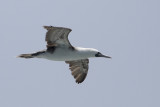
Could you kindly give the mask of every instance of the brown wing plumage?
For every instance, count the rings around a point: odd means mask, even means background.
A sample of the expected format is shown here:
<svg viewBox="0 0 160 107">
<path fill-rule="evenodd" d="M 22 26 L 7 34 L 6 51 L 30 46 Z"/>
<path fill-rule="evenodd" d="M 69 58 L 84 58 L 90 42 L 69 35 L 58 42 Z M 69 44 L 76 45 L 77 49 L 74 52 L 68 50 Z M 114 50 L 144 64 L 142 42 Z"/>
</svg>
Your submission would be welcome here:
<svg viewBox="0 0 160 107">
<path fill-rule="evenodd" d="M 88 67 L 89 69 L 88 65 L 89 61 L 88 59 L 82 59 L 82 60 L 68 61 L 64 61 L 68 64 L 69 64 L 70 69 L 72 73 L 72 74 L 76 80 L 76 83 L 82 83 L 85 79 L 87 75 L 88 71 Z"/>
<path fill-rule="evenodd" d="M 72 47 L 72 46 L 69 41 L 68 38 L 69 33 L 72 31 L 72 30 L 68 28 L 58 27 L 48 26 L 44 26 L 45 29 L 47 29 L 46 37 L 45 41 L 46 39 L 47 45 L 47 49 L 48 47 L 57 46 L 61 46 Z"/>
</svg>

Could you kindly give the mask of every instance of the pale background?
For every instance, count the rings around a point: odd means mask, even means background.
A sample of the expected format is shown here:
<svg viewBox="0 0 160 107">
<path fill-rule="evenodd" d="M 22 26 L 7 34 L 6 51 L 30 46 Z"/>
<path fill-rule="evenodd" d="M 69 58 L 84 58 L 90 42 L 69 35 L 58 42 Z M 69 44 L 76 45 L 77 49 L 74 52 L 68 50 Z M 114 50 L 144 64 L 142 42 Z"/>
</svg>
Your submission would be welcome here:
<svg viewBox="0 0 160 107">
<path fill-rule="evenodd" d="M 160 0 L 78 0 L 0 0 L 0 38 L 0 65 L 0 107 L 160 107 Z M 103 53 L 112 57 L 112 59 L 95 58 L 90 60 L 89 72 L 85 81 L 81 84 L 76 84 L 68 68 L 68 65 L 63 62 L 57 62 L 40 59 L 29 59 L 29 60 L 17 58 L 15 57 L 20 54 L 33 52 L 45 49 L 45 36 L 46 30 L 41 27 L 44 25 L 48 25 L 66 27 L 73 29 L 69 36 L 69 39 L 74 46 L 78 46 L 95 48 Z"/>
</svg>

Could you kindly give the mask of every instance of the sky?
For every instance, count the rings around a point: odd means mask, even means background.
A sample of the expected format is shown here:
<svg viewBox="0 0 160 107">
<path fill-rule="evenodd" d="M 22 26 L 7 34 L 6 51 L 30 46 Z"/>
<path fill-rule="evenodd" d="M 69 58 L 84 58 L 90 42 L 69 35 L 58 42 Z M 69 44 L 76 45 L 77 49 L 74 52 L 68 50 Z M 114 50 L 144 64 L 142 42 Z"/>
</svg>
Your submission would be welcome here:
<svg viewBox="0 0 160 107">
<path fill-rule="evenodd" d="M 160 49 L 160 5 L 160 0 L 78 0 L 19 0 L 1 0 L 0 3 L 0 50 L 1 48 L 0 57 L 0 107 L 83 107 L 152 107 L 160 107 Z M 71 74 L 68 65 L 63 62 L 59 62 L 42 59 L 26 59 L 16 58 L 17 55 L 24 53 L 30 53 L 45 49 L 46 47 L 45 36 L 46 30 L 41 26 L 46 25 L 51 26 L 67 27 L 73 29 L 69 36 L 69 40 L 73 46 L 77 46 L 97 49 L 102 53 L 111 56 L 113 59 L 97 58 L 90 58 L 88 75 L 84 82 L 80 84 L 76 84 L 74 79 Z"/>
</svg>

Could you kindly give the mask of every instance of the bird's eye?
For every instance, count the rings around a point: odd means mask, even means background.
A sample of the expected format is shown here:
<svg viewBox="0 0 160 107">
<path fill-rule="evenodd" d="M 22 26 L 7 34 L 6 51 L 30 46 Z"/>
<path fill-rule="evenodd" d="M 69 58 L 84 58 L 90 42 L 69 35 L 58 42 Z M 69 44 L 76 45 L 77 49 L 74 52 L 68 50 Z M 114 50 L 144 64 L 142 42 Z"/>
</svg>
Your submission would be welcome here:
<svg viewBox="0 0 160 107">
<path fill-rule="evenodd" d="M 102 53 L 98 52 L 98 56 L 99 55 Z"/>
<path fill-rule="evenodd" d="M 102 53 L 98 52 L 99 53 L 95 54 L 95 57 L 97 57 Z"/>
</svg>

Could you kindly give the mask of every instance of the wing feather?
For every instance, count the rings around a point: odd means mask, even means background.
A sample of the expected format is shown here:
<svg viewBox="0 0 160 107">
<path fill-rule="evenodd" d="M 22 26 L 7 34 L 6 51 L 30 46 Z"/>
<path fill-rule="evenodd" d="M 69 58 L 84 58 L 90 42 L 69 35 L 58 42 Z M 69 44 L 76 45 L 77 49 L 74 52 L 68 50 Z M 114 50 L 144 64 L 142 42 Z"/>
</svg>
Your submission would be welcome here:
<svg viewBox="0 0 160 107">
<path fill-rule="evenodd" d="M 85 79 L 87 75 L 88 71 L 89 66 L 88 68 L 89 60 L 87 59 L 83 59 L 81 60 L 69 61 L 65 61 L 68 65 L 69 63 L 69 65 L 71 72 L 71 73 L 76 80 L 76 83 L 82 83 Z"/>
<path fill-rule="evenodd" d="M 69 41 L 68 38 L 69 33 L 72 31 L 72 30 L 68 28 L 58 27 L 48 26 L 44 26 L 45 29 L 47 29 L 46 37 L 45 41 L 46 39 L 47 45 L 47 49 L 48 47 L 57 46 L 61 46 L 72 47 L 72 46 Z"/>
</svg>

